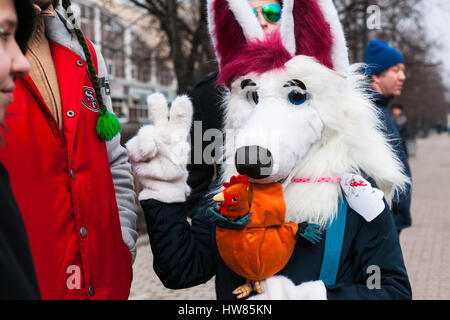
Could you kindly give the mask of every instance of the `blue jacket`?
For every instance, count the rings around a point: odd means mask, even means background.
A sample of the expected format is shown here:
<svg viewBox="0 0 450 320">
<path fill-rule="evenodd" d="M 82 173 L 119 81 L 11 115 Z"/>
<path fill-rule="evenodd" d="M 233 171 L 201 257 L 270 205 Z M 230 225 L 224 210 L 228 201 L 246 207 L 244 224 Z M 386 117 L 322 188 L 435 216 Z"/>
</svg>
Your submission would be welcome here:
<svg viewBox="0 0 450 320">
<path fill-rule="evenodd" d="M 216 228 L 206 210 L 211 202 L 204 200 L 189 224 L 186 218 L 187 209 L 184 203 L 165 204 L 154 200 L 140 201 L 145 214 L 150 242 L 154 258 L 154 270 L 166 288 L 177 289 L 192 287 L 206 282 L 215 276 L 217 299 L 234 299 L 232 291 L 246 282 L 243 278 L 236 274 L 225 265 L 217 249 L 215 232 Z M 348 207 L 342 252 L 335 285 L 326 287 L 328 299 L 411 299 L 411 289 L 391 211 L 386 204 L 384 211 L 369 224 L 360 215 Z M 321 242 L 315 245 L 300 237 L 289 262 L 278 274 L 286 276 L 297 285 L 307 281 L 318 280 L 324 253 L 325 231 Z M 381 269 L 380 279 L 381 289 L 369 289 L 367 283 L 371 275 L 371 266 L 377 266 Z M 373 180 L 368 180 L 374 185 Z"/>
<path fill-rule="evenodd" d="M 405 149 L 404 143 L 394 122 L 388 110 L 388 106 L 392 98 L 387 98 L 377 93 L 373 96 L 374 101 L 379 108 L 379 117 L 383 124 L 383 131 L 397 154 L 404 167 L 404 173 L 411 179 L 411 173 Z M 392 204 L 392 210 L 394 217 L 397 230 L 400 230 L 411 226 L 412 221 L 411 220 L 410 208 L 411 204 L 411 186 L 409 185 L 403 193 L 397 193 L 394 198 Z"/>
</svg>

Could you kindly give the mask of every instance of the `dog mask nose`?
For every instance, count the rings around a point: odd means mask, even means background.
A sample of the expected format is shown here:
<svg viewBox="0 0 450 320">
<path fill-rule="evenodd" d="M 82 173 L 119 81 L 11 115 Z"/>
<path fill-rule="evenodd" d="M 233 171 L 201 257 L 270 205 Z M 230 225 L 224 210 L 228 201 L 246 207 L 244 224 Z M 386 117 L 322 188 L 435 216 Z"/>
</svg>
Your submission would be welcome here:
<svg viewBox="0 0 450 320">
<path fill-rule="evenodd" d="M 270 176 L 272 172 L 273 160 L 271 152 L 267 149 L 257 146 L 244 146 L 236 150 L 235 157 L 235 165 L 238 172 L 240 174 L 246 175 L 253 179 L 262 179 Z"/>
</svg>

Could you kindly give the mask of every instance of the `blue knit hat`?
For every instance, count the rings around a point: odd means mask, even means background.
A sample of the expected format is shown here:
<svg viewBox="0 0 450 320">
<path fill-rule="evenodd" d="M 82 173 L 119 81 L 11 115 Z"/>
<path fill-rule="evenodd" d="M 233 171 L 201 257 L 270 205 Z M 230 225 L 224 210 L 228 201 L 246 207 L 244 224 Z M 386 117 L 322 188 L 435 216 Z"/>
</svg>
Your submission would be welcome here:
<svg viewBox="0 0 450 320">
<path fill-rule="evenodd" d="M 366 67 L 365 74 L 369 76 L 383 72 L 391 67 L 400 63 L 405 63 L 404 59 L 401 53 L 397 50 L 389 46 L 387 42 L 379 40 L 371 40 L 366 48 L 365 59 Z"/>
</svg>

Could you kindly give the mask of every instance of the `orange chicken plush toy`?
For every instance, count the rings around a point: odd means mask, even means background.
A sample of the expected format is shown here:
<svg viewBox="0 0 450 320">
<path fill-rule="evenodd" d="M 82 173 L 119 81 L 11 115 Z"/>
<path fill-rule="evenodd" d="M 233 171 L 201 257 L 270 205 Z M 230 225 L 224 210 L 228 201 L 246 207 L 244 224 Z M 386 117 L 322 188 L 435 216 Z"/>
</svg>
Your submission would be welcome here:
<svg viewBox="0 0 450 320">
<path fill-rule="evenodd" d="M 216 241 L 221 256 L 226 265 L 237 274 L 247 279 L 246 283 L 232 292 L 240 299 L 246 297 L 254 290 L 259 293 L 263 293 L 259 282 L 279 272 L 288 262 L 294 249 L 297 238 L 296 233 L 299 226 L 295 223 L 285 223 L 285 204 L 281 184 L 277 183 L 265 184 L 249 184 L 248 176 L 232 176 L 230 183 L 223 183 L 225 189 L 212 199 L 221 203 L 219 207 L 215 209 L 216 220 L 223 221 L 218 223 L 216 229 Z"/>
</svg>

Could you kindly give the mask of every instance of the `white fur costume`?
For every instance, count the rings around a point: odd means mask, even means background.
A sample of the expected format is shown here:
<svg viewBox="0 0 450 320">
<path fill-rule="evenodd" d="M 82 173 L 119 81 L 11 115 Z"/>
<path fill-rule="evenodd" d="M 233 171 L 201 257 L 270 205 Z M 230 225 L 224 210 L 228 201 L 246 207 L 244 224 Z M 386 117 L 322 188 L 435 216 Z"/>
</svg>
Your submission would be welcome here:
<svg viewBox="0 0 450 320">
<path fill-rule="evenodd" d="M 365 174 L 373 178 L 382 192 L 378 192 L 369 186 L 363 190 L 373 202 L 368 208 L 354 199 L 349 199 L 348 204 L 368 221 L 373 220 L 384 208 L 382 194 L 389 202 L 395 190 L 404 188 L 409 179 L 402 172 L 402 166 L 379 129 L 380 123 L 377 116 L 377 111 L 364 90 L 365 79 L 359 72 L 361 66 L 349 66 L 347 50 L 341 24 L 331 0 L 316 0 L 334 38 L 331 53 L 334 70 L 323 65 L 312 56 L 296 55 L 281 68 L 262 73 L 248 73 L 233 80 L 224 100 L 226 141 L 224 148 L 225 160 L 221 177 L 222 181 L 227 181 L 237 173 L 235 159 L 236 149 L 248 145 L 256 145 L 271 151 L 273 158 L 273 170 L 267 177 L 252 182 L 263 183 L 282 181 L 287 210 L 286 222 L 307 222 L 319 224 L 323 230 L 329 221 L 335 218 L 339 199 L 343 197 L 341 185 L 337 183 L 292 183 L 293 178 L 343 177 L 343 187 L 346 195 L 352 193 L 348 186 L 348 178 Z M 192 107 L 185 97 L 182 102 L 174 101 L 172 109 L 179 111 L 181 135 L 175 139 L 169 139 L 175 126 L 167 126 L 167 122 L 155 120 L 155 127 L 144 127 L 127 145 L 135 170 L 145 189 L 140 195 L 140 200 L 153 199 L 168 203 L 184 201 L 188 190 L 186 167 L 171 159 L 168 150 L 177 154 L 176 159 L 187 159 L 188 146 L 186 140 L 192 116 Z M 326 299 L 326 289 L 322 281 L 307 282 L 296 286 L 287 277 L 274 276 L 262 282 L 264 293 L 253 299 Z M 228 8 L 241 28 L 246 41 L 264 38 L 264 34 L 246 0 L 227 0 Z M 295 23 L 292 13 L 295 4 L 295 0 L 284 0 L 280 32 L 283 45 L 292 56 L 296 54 Z M 219 50 L 221 30 L 215 23 L 214 3 L 219 0 L 208 0 L 209 14 L 208 18 L 210 31 L 219 61 L 223 62 L 223 53 Z M 291 90 L 297 90 L 308 97 L 302 105 L 294 105 L 288 98 Z M 167 110 L 166 104 L 158 97 L 149 98 L 149 105 L 153 109 Z M 307 89 L 293 88 L 287 85 L 294 80 L 300 80 Z M 250 79 L 255 85 L 243 88 L 242 83 L 243 79 Z M 258 93 L 258 103 L 253 98 L 252 93 Z M 167 113 L 160 118 L 167 119 Z"/>
</svg>

